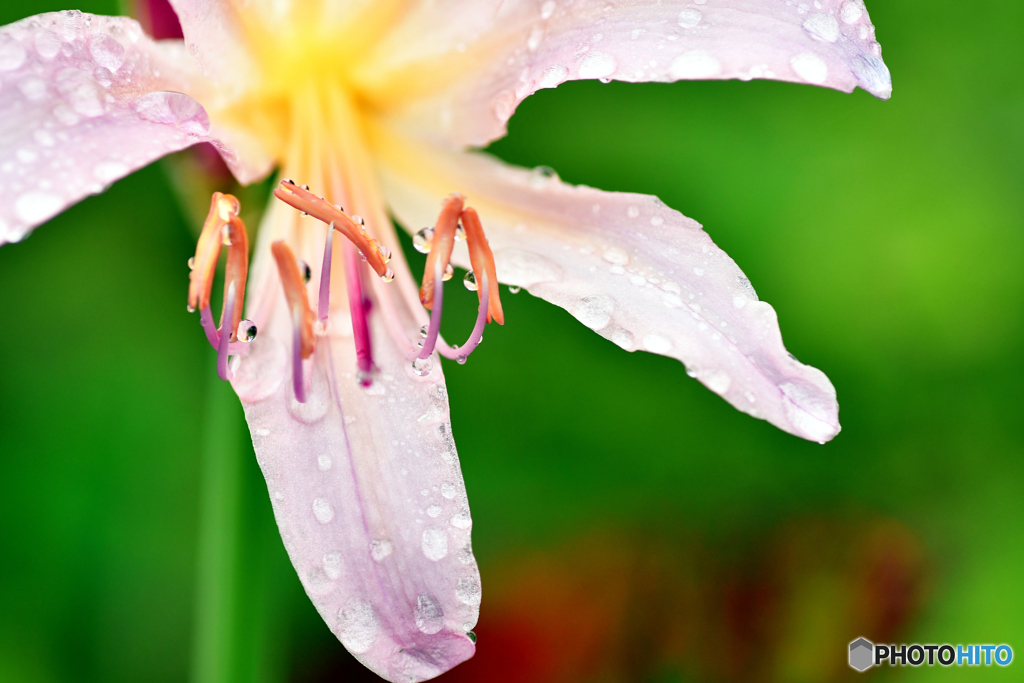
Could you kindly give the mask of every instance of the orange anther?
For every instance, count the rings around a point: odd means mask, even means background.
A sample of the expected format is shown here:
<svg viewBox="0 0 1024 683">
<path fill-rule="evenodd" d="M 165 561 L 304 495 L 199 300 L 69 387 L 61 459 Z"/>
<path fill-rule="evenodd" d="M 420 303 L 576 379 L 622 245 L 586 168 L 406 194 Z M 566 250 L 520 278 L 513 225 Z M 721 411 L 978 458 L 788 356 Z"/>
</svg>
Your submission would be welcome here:
<svg viewBox="0 0 1024 683">
<path fill-rule="evenodd" d="M 295 323 L 298 327 L 301 341 L 301 357 L 307 360 L 313 353 L 315 344 L 314 329 L 315 316 L 310 306 L 304 280 L 293 252 L 284 241 L 275 241 L 271 246 L 283 287 L 286 299 Z"/>
<path fill-rule="evenodd" d="M 477 212 L 472 207 L 467 207 L 461 213 L 461 221 L 466 233 L 467 244 L 470 256 L 471 264 L 478 283 L 482 282 L 481 274 L 486 273 L 488 286 L 488 313 L 487 322 L 493 320 L 503 325 L 504 321 L 503 312 L 500 300 L 500 293 L 495 264 L 492 253 L 485 235 Z M 482 297 L 482 287 L 478 291 L 478 297 Z"/>
<path fill-rule="evenodd" d="M 238 216 L 240 205 L 236 197 L 216 191 L 212 196 L 210 209 L 198 241 L 190 275 L 188 304 L 191 309 L 204 310 L 209 306 L 213 282 L 221 247 L 228 246 L 228 254 L 225 278 L 225 296 L 230 285 L 234 281 L 239 303 L 235 308 L 230 327 L 233 341 L 237 327 L 242 315 L 241 297 L 244 293 L 248 266 L 248 240 L 244 224 Z"/>
<path fill-rule="evenodd" d="M 293 207 L 314 217 L 329 225 L 333 223 L 336 230 L 342 234 L 356 246 L 376 273 L 383 277 L 386 273 L 388 259 L 377 243 L 367 234 L 363 225 L 357 223 L 345 212 L 321 198 L 289 181 L 282 181 L 279 187 L 274 189 L 274 196 Z"/>
<path fill-rule="evenodd" d="M 454 245 L 459 218 L 463 208 L 464 201 L 462 196 L 456 193 L 445 200 L 442 209 L 435 225 L 431 247 L 427 258 L 422 286 L 420 291 L 421 301 L 426 309 L 431 310 L 433 305 L 435 268 L 437 261 L 441 260 L 442 270 L 448 266 Z"/>
</svg>

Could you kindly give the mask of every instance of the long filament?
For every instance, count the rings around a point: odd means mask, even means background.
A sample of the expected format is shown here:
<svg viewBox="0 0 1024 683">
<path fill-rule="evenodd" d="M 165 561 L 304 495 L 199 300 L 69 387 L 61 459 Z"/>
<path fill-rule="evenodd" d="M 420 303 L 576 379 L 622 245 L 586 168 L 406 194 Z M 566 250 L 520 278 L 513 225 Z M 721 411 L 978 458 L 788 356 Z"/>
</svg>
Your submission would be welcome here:
<svg viewBox="0 0 1024 683">
<path fill-rule="evenodd" d="M 217 369 L 218 375 L 222 380 L 227 381 L 231 380 L 232 375 L 228 367 L 228 362 L 230 346 L 230 340 L 232 333 L 230 322 L 233 318 L 236 294 L 235 287 L 233 280 L 229 285 L 224 308 L 224 322 L 221 327 L 219 343 L 217 347 L 218 352 L 217 363 Z M 210 310 L 208 306 L 206 310 Z"/>
</svg>

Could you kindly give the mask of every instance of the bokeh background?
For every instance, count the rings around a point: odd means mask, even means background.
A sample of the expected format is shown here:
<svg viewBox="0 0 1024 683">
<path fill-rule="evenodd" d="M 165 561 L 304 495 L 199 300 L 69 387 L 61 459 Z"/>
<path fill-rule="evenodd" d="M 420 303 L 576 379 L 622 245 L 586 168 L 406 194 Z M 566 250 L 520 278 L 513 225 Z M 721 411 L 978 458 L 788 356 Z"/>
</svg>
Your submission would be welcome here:
<svg viewBox="0 0 1024 683">
<path fill-rule="evenodd" d="M 1024 4 L 1004 0 L 973 7 L 949 0 L 876 0 L 868 4 L 895 84 L 892 101 L 776 82 L 699 82 L 647 85 L 572 83 L 536 94 L 520 107 L 493 153 L 516 164 L 553 166 L 570 183 L 653 194 L 702 223 L 777 310 L 789 350 L 828 373 L 839 391 L 843 432 L 827 446 L 804 442 L 733 410 L 667 358 L 623 351 L 526 292 L 503 296 L 508 322 L 465 367 L 446 366 L 454 429 L 474 512 L 474 544 L 485 584 L 477 656 L 442 681 L 843 681 L 857 678 L 845 664 L 847 643 L 860 635 L 879 642 L 1008 643 L 1024 658 L 1024 329 Z M 66 212 L 25 241 L 0 250 L 0 680 L 33 683 L 75 681 L 356 681 L 373 679 L 335 641 L 304 595 L 283 551 L 238 405 L 215 379 L 212 360 L 185 299 L 192 231 L 162 164 L 155 164 Z M 881 680 L 1024 680 L 1024 660 L 1007 668 L 873 670 L 866 675 Z M 0 5 L 0 23 L 63 7 L 59 0 Z M 115 1 L 80 2 L 85 12 L 119 13 Z M 469 320 L 471 297 L 454 297 L 447 307 Z"/>
</svg>

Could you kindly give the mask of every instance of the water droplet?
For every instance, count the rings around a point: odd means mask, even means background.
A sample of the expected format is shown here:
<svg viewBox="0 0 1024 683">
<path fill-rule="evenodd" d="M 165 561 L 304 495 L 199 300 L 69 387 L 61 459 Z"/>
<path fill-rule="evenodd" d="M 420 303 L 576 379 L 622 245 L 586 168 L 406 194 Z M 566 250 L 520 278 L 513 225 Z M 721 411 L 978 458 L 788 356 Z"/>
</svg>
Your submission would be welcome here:
<svg viewBox="0 0 1024 683">
<path fill-rule="evenodd" d="M 840 17 L 844 23 L 853 24 L 857 22 L 862 16 L 863 12 L 860 6 L 855 2 L 846 2 L 843 6 L 840 15 Z"/>
<path fill-rule="evenodd" d="M 186 307 L 187 312 L 190 313 L 194 313 L 197 309 L 190 304 L 189 303 Z"/>
<path fill-rule="evenodd" d="M 18 88 L 24 97 L 30 101 L 41 101 L 47 97 L 47 84 L 41 79 L 34 76 L 29 76 L 18 81 Z"/>
<path fill-rule="evenodd" d="M 642 342 L 645 349 L 650 352 L 660 354 L 665 354 L 672 350 L 672 343 L 668 338 L 660 334 L 652 333 L 644 336 Z"/>
<path fill-rule="evenodd" d="M 836 42 L 839 37 L 839 24 L 835 17 L 823 12 L 812 13 L 803 24 L 803 28 L 814 38 L 821 41 L 832 43 Z"/>
<path fill-rule="evenodd" d="M 326 453 L 322 453 L 317 458 L 317 462 L 318 468 L 322 471 L 328 471 L 332 466 L 333 462 L 331 456 Z"/>
<path fill-rule="evenodd" d="M 466 233 L 464 228 L 461 222 L 456 227 L 455 237 L 455 241 L 462 241 L 466 239 Z"/>
<path fill-rule="evenodd" d="M 578 75 L 579 79 L 591 79 L 607 77 L 611 76 L 617 69 L 617 62 L 616 58 L 609 54 L 602 52 L 592 50 L 585 56 L 580 65 Z"/>
<path fill-rule="evenodd" d="M 450 524 L 455 527 L 464 530 L 469 529 L 472 525 L 472 521 L 468 510 L 462 510 L 450 519 Z"/>
<path fill-rule="evenodd" d="M 209 132 L 210 121 L 206 111 L 196 100 L 186 94 L 170 91 L 157 91 L 142 96 L 133 101 L 131 107 L 141 118 L 156 123 L 172 126 L 188 134 L 204 136 Z"/>
<path fill-rule="evenodd" d="M 312 507 L 315 518 L 322 524 L 329 524 L 334 518 L 335 514 L 328 501 L 322 498 L 316 498 L 313 502 Z"/>
<path fill-rule="evenodd" d="M 429 333 L 429 325 L 423 325 L 420 329 L 420 336 L 424 338 L 426 338 Z"/>
<path fill-rule="evenodd" d="M 440 490 L 443 497 L 447 499 L 452 499 L 456 496 L 457 492 L 457 488 L 452 482 L 446 482 L 441 485 Z"/>
<path fill-rule="evenodd" d="M 0 37 L 0 71 L 12 71 L 20 67 L 24 62 L 27 56 L 24 47 L 17 41 L 6 35 Z"/>
<path fill-rule="evenodd" d="M 448 549 L 448 539 L 446 530 L 432 527 L 424 530 L 421 541 L 422 549 L 426 558 L 432 561 L 438 561 L 442 559 L 447 555 Z"/>
<path fill-rule="evenodd" d="M 378 248 L 385 263 L 389 263 L 392 258 L 392 253 L 389 247 L 382 245 L 378 245 Z"/>
<path fill-rule="evenodd" d="M 63 208 L 64 203 L 59 196 L 43 192 L 31 192 L 21 195 L 15 203 L 15 215 L 26 224 L 35 225 L 41 223 L 55 215 Z"/>
<path fill-rule="evenodd" d="M 340 553 L 328 553 L 330 554 L 325 554 L 322 561 L 325 574 L 332 580 L 340 578 L 342 571 L 342 557 Z"/>
<path fill-rule="evenodd" d="M 352 654 L 361 654 L 370 650 L 375 642 L 380 629 L 378 616 L 369 602 L 355 597 L 349 600 L 339 613 L 338 635 L 341 642 Z"/>
<path fill-rule="evenodd" d="M 470 291 L 478 291 L 478 284 L 475 275 L 474 271 L 469 270 L 464 277 L 463 282 L 464 286 Z"/>
<path fill-rule="evenodd" d="M 128 166 L 118 162 L 108 161 L 97 164 L 93 169 L 93 176 L 104 183 L 110 183 L 128 174 L 130 170 Z"/>
<path fill-rule="evenodd" d="M 412 368 L 415 374 L 419 376 L 427 376 L 432 370 L 432 362 L 430 358 L 422 359 L 418 358 L 413 360 L 412 364 Z"/>
<path fill-rule="evenodd" d="M 442 276 L 443 281 L 447 281 L 451 280 L 454 274 L 454 270 L 451 264 L 448 264 L 445 269 Z"/>
<path fill-rule="evenodd" d="M 688 8 L 681 11 L 678 17 L 678 22 L 680 26 L 687 29 L 692 28 L 698 25 L 702 18 L 702 13 L 698 10 L 692 8 Z"/>
<path fill-rule="evenodd" d="M 480 586 L 477 580 L 471 576 L 459 579 L 456 588 L 456 596 L 460 602 L 470 606 L 480 606 L 482 596 Z"/>
<path fill-rule="evenodd" d="M 112 72 L 116 72 L 122 64 L 125 56 L 125 50 L 121 43 L 111 36 L 106 34 L 95 34 L 89 40 L 89 50 L 92 57 L 95 62 L 102 67 L 107 69 Z"/>
<path fill-rule="evenodd" d="M 308 185 L 307 184 L 303 184 L 299 186 L 301 187 L 300 188 L 308 192 L 310 189 Z"/>
<path fill-rule="evenodd" d="M 113 83 L 113 77 L 111 71 L 104 67 L 97 67 L 93 72 L 93 79 L 98 83 L 105 88 L 107 88 Z"/>
<path fill-rule="evenodd" d="M 371 542 L 370 546 L 371 556 L 375 562 L 380 562 L 392 554 L 394 548 L 393 543 L 389 540 L 376 540 Z"/>
<path fill-rule="evenodd" d="M 221 237 L 222 245 L 225 246 L 230 247 L 232 244 L 230 233 L 230 226 L 226 224 L 221 228 Z"/>
<path fill-rule="evenodd" d="M 426 514 L 431 517 L 434 518 L 438 517 L 441 513 L 443 509 L 437 504 L 429 506 L 426 510 Z"/>
<path fill-rule="evenodd" d="M 188 259 L 187 263 L 189 270 L 193 270 L 195 266 L 195 257 L 193 256 Z"/>
<path fill-rule="evenodd" d="M 556 6 L 556 2 L 553 0 L 546 0 L 541 7 L 541 18 L 545 20 L 551 17 L 555 10 Z"/>
<path fill-rule="evenodd" d="M 425 254 L 429 253 L 431 249 L 434 232 L 433 228 L 428 227 L 420 230 L 414 235 L 413 240 L 414 248 L 419 252 Z"/>
<path fill-rule="evenodd" d="M 575 317 L 586 326 L 594 330 L 602 329 L 609 324 L 614 307 L 614 302 L 610 297 L 598 295 L 582 297 L 570 312 Z"/>
<path fill-rule="evenodd" d="M 238 340 L 244 343 L 251 343 L 256 338 L 258 330 L 256 325 L 250 320 L 244 319 L 239 322 L 236 334 Z"/>
<path fill-rule="evenodd" d="M 510 286 L 509 285 L 508 290 L 511 294 L 516 294 L 520 292 L 521 291 L 521 287 L 517 286 Z"/>
<path fill-rule="evenodd" d="M 602 256 L 604 260 L 615 265 L 624 266 L 629 264 L 630 260 L 629 254 L 623 249 L 616 247 L 610 247 L 603 252 Z"/>
<path fill-rule="evenodd" d="M 418 596 L 416 608 L 414 614 L 416 625 L 425 634 L 431 635 L 440 631 L 444 623 L 444 616 L 442 608 L 436 598 L 428 594 Z"/>
<path fill-rule="evenodd" d="M 304 260 L 298 259 L 297 264 L 299 271 L 304 283 L 308 284 L 312 276 L 312 271 L 310 267 Z"/>
<path fill-rule="evenodd" d="M 825 62 L 819 56 L 809 53 L 802 53 L 793 57 L 790 61 L 790 65 L 799 77 L 810 83 L 818 85 L 822 84 L 828 79 L 828 68 Z"/>
<path fill-rule="evenodd" d="M 457 363 L 461 365 L 465 364 L 467 361 L 467 356 L 465 355 L 458 355 L 456 358 Z"/>
<path fill-rule="evenodd" d="M 62 42 L 59 36 L 51 30 L 45 30 L 36 34 L 34 43 L 37 52 L 43 59 L 48 60 L 53 59 L 60 51 Z"/>
<path fill-rule="evenodd" d="M 670 66 L 670 75 L 677 79 L 704 79 L 713 78 L 721 73 L 721 65 L 719 61 L 708 53 L 702 50 L 692 50 L 679 55 Z"/>
<path fill-rule="evenodd" d="M 394 271 L 389 267 L 381 277 L 384 282 L 390 282 L 394 280 L 395 275 Z"/>
<path fill-rule="evenodd" d="M 555 170 L 548 166 L 537 166 L 530 171 L 529 183 L 532 187 L 540 189 L 552 181 L 557 181 L 559 177 Z"/>
<path fill-rule="evenodd" d="M 470 631 L 466 633 L 466 634 L 470 641 L 475 644 L 477 642 L 477 638 L 476 634 L 472 631 Z"/>
</svg>

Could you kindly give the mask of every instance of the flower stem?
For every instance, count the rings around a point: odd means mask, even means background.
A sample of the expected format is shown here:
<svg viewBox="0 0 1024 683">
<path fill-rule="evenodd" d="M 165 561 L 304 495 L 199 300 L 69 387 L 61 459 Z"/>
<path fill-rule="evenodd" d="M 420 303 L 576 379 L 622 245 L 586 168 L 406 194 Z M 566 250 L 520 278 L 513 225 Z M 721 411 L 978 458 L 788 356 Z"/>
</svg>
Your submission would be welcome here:
<svg viewBox="0 0 1024 683">
<path fill-rule="evenodd" d="M 241 408 L 229 384 L 211 373 L 207 390 L 206 423 L 203 427 L 201 451 L 201 480 L 194 623 L 191 675 L 191 683 L 229 683 L 234 681 L 238 647 L 238 572 L 239 568 L 242 459 L 244 454 L 239 427 Z"/>
</svg>

